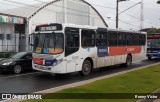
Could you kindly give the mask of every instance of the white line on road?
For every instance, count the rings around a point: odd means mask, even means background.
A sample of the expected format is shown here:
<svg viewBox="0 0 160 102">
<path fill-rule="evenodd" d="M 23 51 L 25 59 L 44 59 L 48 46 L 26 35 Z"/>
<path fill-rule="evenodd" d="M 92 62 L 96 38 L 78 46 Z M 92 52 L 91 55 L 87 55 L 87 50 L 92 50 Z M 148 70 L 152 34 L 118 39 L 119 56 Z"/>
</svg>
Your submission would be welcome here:
<svg viewBox="0 0 160 102">
<path fill-rule="evenodd" d="M 5 77 L 0 78 L 1 81 L 1 79 L 5 79 L 9 78 L 22 76 L 34 74 L 39 73 L 43 73 L 41 72 L 31 72 L 33 73 L 29 73 L 16 75 Z"/>
</svg>

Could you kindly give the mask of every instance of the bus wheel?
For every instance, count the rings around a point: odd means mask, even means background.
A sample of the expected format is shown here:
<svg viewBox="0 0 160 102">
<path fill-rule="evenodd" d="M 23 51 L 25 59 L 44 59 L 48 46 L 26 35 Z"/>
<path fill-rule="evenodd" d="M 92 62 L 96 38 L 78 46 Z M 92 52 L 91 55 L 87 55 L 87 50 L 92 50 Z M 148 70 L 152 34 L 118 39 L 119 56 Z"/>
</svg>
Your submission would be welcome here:
<svg viewBox="0 0 160 102">
<path fill-rule="evenodd" d="M 130 66 L 132 62 L 132 58 L 131 55 L 128 55 L 126 59 L 126 61 L 125 66 L 128 67 Z"/>
<path fill-rule="evenodd" d="M 83 63 L 82 67 L 82 71 L 81 72 L 80 71 L 81 75 L 86 76 L 90 74 L 92 68 L 91 63 L 89 60 L 85 60 Z"/>
<path fill-rule="evenodd" d="M 152 59 L 151 56 L 148 56 L 148 60 L 151 60 Z"/>
</svg>

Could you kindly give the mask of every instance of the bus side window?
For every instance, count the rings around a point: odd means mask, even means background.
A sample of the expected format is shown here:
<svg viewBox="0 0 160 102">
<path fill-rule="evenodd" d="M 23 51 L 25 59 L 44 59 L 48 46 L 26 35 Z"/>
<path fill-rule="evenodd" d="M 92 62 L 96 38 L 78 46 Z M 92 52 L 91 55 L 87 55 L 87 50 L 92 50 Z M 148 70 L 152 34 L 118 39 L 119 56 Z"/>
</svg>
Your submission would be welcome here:
<svg viewBox="0 0 160 102">
<path fill-rule="evenodd" d="M 133 46 L 134 44 L 133 40 L 134 38 L 133 34 L 131 33 L 127 33 L 127 45 L 129 46 Z"/>
<path fill-rule="evenodd" d="M 140 38 L 138 33 L 134 34 L 134 45 L 138 45 L 139 47 L 140 43 Z"/>
<path fill-rule="evenodd" d="M 118 35 L 118 45 L 121 46 L 126 46 L 126 33 L 123 32 L 119 32 Z"/>
<path fill-rule="evenodd" d="M 146 35 L 142 34 L 140 36 L 140 45 L 145 45 L 146 43 Z"/>
<path fill-rule="evenodd" d="M 108 31 L 108 38 L 109 46 L 117 46 L 117 31 Z"/>
<path fill-rule="evenodd" d="M 96 46 L 107 46 L 108 45 L 107 36 L 107 32 L 100 32 L 100 31 L 96 33 Z"/>
<path fill-rule="evenodd" d="M 95 31 L 93 30 L 88 29 L 90 30 L 87 29 L 82 29 L 81 36 L 82 34 L 81 39 L 81 46 L 84 47 L 94 47 L 95 45 Z"/>
<path fill-rule="evenodd" d="M 79 29 L 75 28 L 66 27 L 65 32 L 65 56 L 71 55 L 72 54 L 78 51 L 79 49 Z"/>
</svg>

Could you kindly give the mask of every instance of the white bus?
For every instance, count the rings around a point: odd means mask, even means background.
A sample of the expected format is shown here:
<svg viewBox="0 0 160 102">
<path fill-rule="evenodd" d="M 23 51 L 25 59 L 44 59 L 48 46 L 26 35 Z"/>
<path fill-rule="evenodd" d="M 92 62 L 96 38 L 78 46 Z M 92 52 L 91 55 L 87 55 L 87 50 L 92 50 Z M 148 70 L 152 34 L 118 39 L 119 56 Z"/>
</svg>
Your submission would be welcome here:
<svg viewBox="0 0 160 102">
<path fill-rule="evenodd" d="M 146 33 L 144 33 L 132 31 L 116 30 L 107 28 L 87 26 L 82 25 L 64 24 L 53 23 L 51 24 L 40 25 L 36 27 L 35 33 L 30 35 L 30 39 L 33 35 L 33 42 L 31 39 L 29 42 L 33 47 L 33 58 L 32 65 L 33 69 L 41 71 L 54 73 L 61 74 L 79 71 L 82 75 L 89 75 L 93 68 L 97 68 L 114 65 L 118 64 L 122 64 L 126 66 L 130 66 L 133 61 L 135 61 L 145 59 L 146 55 Z"/>
</svg>

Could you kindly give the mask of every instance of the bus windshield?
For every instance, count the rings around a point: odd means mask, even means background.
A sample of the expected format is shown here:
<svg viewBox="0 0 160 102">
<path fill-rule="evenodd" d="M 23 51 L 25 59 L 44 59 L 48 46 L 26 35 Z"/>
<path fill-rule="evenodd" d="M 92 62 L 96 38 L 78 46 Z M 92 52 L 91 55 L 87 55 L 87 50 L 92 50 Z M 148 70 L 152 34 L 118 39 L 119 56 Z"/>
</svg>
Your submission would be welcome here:
<svg viewBox="0 0 160 102">
<path fill-rule="evenodd" d="M 160 48 L 160 39 L 148 39 L 148 48 Z"/>
<path fill-rule="evenodd" d="M 64 48 L 64 38 L 62 33 L 38 33 L 40 34 L 35 34 L 34 37 L 34 42 L 33 46 L 34 44 L 33 48 L 34 52 L 38 53 L 49 54 L 59 54 L 63 52 Z"/>
</svg>

